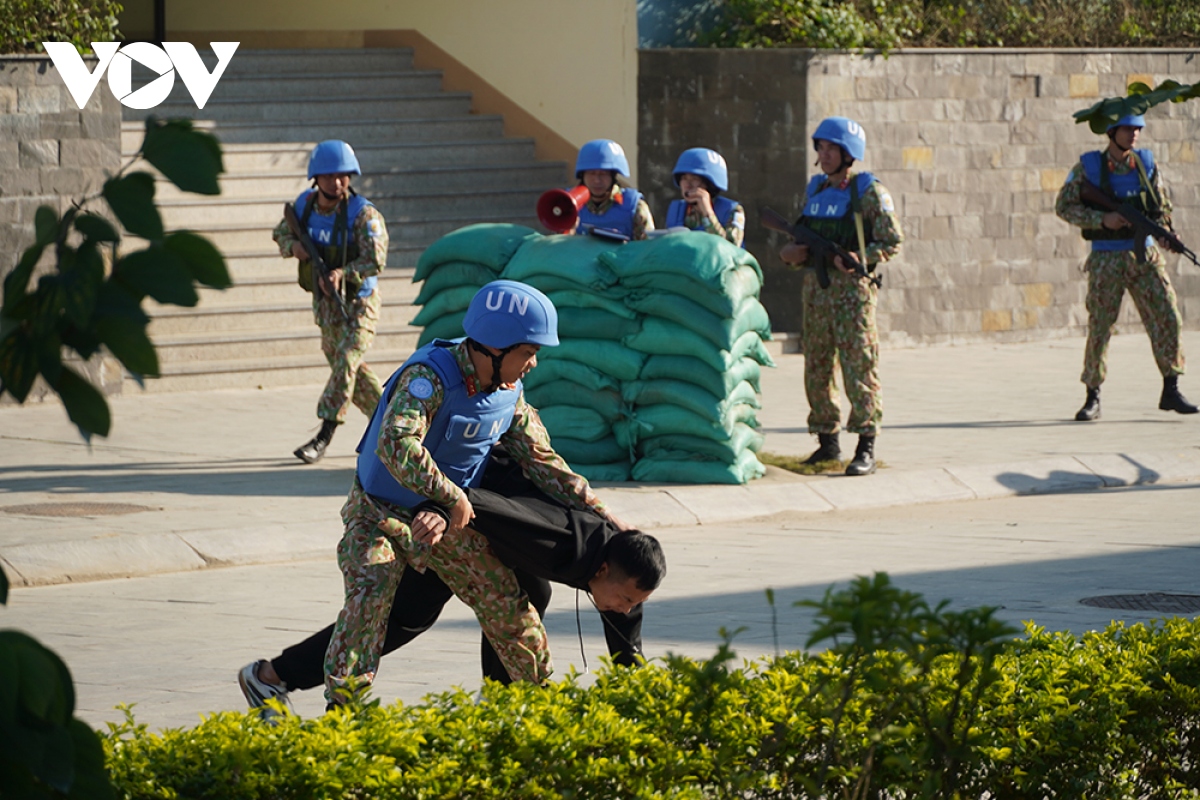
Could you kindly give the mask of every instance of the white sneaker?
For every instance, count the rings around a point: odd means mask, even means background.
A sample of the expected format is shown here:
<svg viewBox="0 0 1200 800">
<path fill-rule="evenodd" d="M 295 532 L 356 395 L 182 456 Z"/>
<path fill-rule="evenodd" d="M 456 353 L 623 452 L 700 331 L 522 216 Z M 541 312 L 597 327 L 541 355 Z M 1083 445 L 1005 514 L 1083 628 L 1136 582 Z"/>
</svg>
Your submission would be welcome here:
<svg viewBox="0 0 1200 800">
<path fill-rule="evenodd" d="M 295 713 L 288 697 L 288 691 L 284 685 L 266 682 L 258 677 L 258 667 L 266 661 L 260 660 L 248 664 L 241 669 L 238 674 L 238 683 L 245 698 L 250 707 L 254 709 L 261 709 L 259 713 L 261 718 L 265 721 L 270 721 L 279 715 L 276 710 L 267 705 L 267 699 L 277 699 L 285 708 L 288 713 Z"/>
</svg>

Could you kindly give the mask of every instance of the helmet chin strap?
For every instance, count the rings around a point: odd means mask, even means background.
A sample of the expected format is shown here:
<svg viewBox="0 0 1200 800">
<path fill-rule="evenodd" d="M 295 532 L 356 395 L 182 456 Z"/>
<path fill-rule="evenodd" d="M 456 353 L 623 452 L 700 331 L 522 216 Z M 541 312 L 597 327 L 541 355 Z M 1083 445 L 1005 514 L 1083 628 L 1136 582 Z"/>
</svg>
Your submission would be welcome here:
<svg viewBox="0 0 1200 800">
<path fill-rule="evenodd" d="M 473 339 L 468 339 L 468 346 L 477 352 L 487 357 L 491 360 L 492 370 L 491 380 L 489 386 L 484 390 L 489 393 L 497 391 L 500 387 L 501 383 L 501 367 L 504 357 L 511 351 L 520 345 L 518 343 L 502 349 L 497 353 L 493 353 Z"/>
</svg>

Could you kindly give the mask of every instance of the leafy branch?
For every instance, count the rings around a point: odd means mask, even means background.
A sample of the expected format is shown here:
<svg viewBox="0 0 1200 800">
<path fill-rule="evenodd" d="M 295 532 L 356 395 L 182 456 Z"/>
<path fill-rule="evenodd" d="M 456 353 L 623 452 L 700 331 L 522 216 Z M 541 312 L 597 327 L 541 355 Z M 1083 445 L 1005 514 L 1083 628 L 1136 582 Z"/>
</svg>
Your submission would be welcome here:
<svg viewBox="0 0 1200 800">
<path fill-rule="evenodd" d="M 1136 82 L 1129 85 L 1127 97 L 1112 97 L 1099 101 L 1088 108 L 1075 112 L 1074 117 L 1077 124 L 1087 122 L 1093 133 L 1104 134 L 1110 126 L 1123 116 L 1144 114 L 1151 107 L 1167 102 L 1182 103 L 1200 95 L 1200 82 L 1188 85 L 1168 79 L 1152 90 L 1146 83 Z"/>
</svg>

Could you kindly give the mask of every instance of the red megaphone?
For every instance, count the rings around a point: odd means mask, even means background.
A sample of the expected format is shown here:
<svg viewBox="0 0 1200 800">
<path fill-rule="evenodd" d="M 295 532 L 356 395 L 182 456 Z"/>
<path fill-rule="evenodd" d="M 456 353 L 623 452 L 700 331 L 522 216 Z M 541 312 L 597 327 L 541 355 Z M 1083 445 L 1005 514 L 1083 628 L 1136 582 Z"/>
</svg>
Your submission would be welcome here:
<svg viewBox="0 0 1200 800">
<path fill-rule="evenodd" d="M 553 189 L 546 191 L 537 201 L 536 212 L 539 220 L 546 228 L 555 233 L 565 233 L 573 228 L 578 218 L 579 211 L 588 201 L 590 193 L 586 186 L 580 185 L 569 190 Z"/>
</svg>

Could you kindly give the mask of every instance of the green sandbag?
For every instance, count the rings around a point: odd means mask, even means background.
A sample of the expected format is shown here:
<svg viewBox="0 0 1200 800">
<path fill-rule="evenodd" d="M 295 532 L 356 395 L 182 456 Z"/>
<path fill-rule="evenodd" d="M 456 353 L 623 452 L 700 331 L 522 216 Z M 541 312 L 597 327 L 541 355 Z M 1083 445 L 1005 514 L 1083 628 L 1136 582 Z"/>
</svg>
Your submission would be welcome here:
<svg viewBox="0 0 1200 800">
<path fill-rule="evenodd" d="M 590 482 L 628 482 L 630 478 L 630 462 L 626 460 L 618 462 L 597 464 L 579 463 L 570 463 L 571 467 Z"/>
<path fill-rule="evenodd" d="M 740 335 L 748 330 L 754 330 L 765 340 L 770 340 L 771 324 L 766 310 L 756 297 L 745 297 L 732 317 L 722 317 L 694 301 L 679 295 L 662 292 L 639 293 L 626 299 L 628 307 L 638 312 L 668 320 L 684 326 L 701 335 L 719 347 L 728 350 Z"/>
<path fill-rule="evenodd" d="M 757 272 L 749 267 L 739 267 L 723 274 L 719 288 L 682 275 L 669 273 L 652 273 L 622 277 L 620 285 L 633 297 L 644 296 L 651 292 L 671 293 L 688 298 L 721 317 L 732 317 L 747 297 L 758 297 L 762 284 Z"/>
<path fill-rule="evenodd" d="M 577 383 L 567 380 L 558 380 L 530 387 L 526 384 L 526 399 L 536 407 L 560 405 L 575 406 L 592 409 L 609 422 L 618 418 L 625 412 L 625 405 L 619 393 L 613 389 L 591 390 Z"/>
<path fill-rule="evenodd" d="M 744 451 L 735 464 L 726 464 L 718 461 L 641 459 L 634 463 L 631 473 L 633 480 L 641 482 L 655 482 L 701 484 L 743 484 L 765 474 L 765 470 L 752 451 Z"/>
<path fill-rule="evenodd" d="M 637 443 L 637 455 L 642 458 L 674 460 L 687 460 L 702 457 L 730 464 L 735 463 L 744 450 L 759 451 L 764 443 L 764 436 L 749 426 L 741 423 L 736 424 L 729 440 L 724 442 L 675 434 L 647 437 Z"/>
<path fill-rule="evenodd" d="M 617 390 L 619 385 L 617 380 L 584 363 L 567 359 L 546 359 L 547 351 L 540 352 L 538 366 L 527 374 L 523 380 L 524 385 L 528 388 L 539 386 L 559 380 L 565 380 L 582 386 L 591 391 Z"/>
<path fill-rule="evenodd" d="M 617 282 L 613 273 L 598 260 L 599 256 L 620 245 L 589 236 L 559 235 L 529 239 L 508 261 L 500 277 L 527 283 L 547 292 L 552 291 L 542 277 L 573 282 L 576 287 L 586 290 L 602 290 Z"/>
<path fill-rule="evenodd" d="M 632 349 L 652 355 L 678 355 L 694 357 L 719 372 L 726 373 L 740 358 L 749 357 L 765 366 L 775 366 L 756 331 L 747 331 L 740 336 L 729 350 L 723 350 L 698 334 L 678 324 L 656 317 L 648 317 L 643 320 L 640 331 L 623 339 L 623 343 Z"/>
<path fill-rule="evenodd" d="M 441 318 L 455 312 L 465 312 L 474 296 L 478 293 L 479 286 L 459 286 L 442 291 L 435 296 L 417 313 L 410 324 L 419 327 L 424 327 Z"/>
<path fill-rule="evenodd" d="M 590 409 L 566 405 L 551 405 L 538 408 L 539 415 L 553 441 L 560 437 L 572 438 L 592 442 L 597 441 L 609 435 L 612 431 L 611 425 L 598 413 Z"/>
<path fill-rule="evenodd" d="M 576 361 L 594 368 L 605 374 L 623 381 L 631 381 L 637 378 L 647 355 L 631 349 L 616 341 L 595 339 L 560 339 L 560 344 L 552 348 L 543 348 L 539 355 L 539 360 L 549 361 L 562 359 Z"/>
<path fill-rule="evenodd" d="M 622 300 L 585 290 L 574 289 L 572 290 L 555 290 L 546 292 L 549 298 L 560 312 L 565 308 L 589 308 L 603 310 L 617 316 L 631 320 L 638 318 L 637 312 L 626 305 Z"/>
<path fill-rule="evenodd" d="M 622 461 L 629 462 L 630 454 L 628 449 L 620 446 L 614 436 L 609 435 L 593 442 L 589 442 L 569 437 L 553 437 L 552 446 L 569 464 L 574 465 L 578 463 L 593 464 L 601 464 Z"/>
<path fill-rule="evenodd" d="M 483 264 L 455 261 L 437 265 L 425 280 L 417 297 L 413 302 L 414 305 L 425 305 L 442 291 L 461 286 L 481 287 L 497 278 L 498 274 Z"/>
<path fill-rule="evenodd" d="M 732 391 L 739 383 L 746 381 L 757 391 L 761 391 L 761 367 L 754 359 L 744 358 L 730 365 L 729 369 L 723 372 L 717 370 L 698 359 L 686 356 L 656 355 L 647 359 L 640 373 L 640 380 L 672 379 L 694 383 L 714 395 L 723 397 Z"/>
<path fill-rule="evenodd" d="M 682 407 L 668 404 L 657 404 L 634 409 L 631 416 L 615 421 L 612 425 L 613 432 L 621 446 L 629 447 L 648 437 L 672 434 L 708 439 L 719 442 L 728 442 L 732 436 L 733 422 L 727 428 L 723 420 L 704 417 Z"/>
<path fill-rule="evenodd" d="M 436 338 L 441 339 L 456 339 L 466 336 L 462 325 L 465 315 L 465 311 L 451 313 L 426 325 L 419 337 L 417 347 L 423 346 Z"/>
<path fill-rule="evenodd" d="M 646 241 L 630 242 L 626 246 L 612 250 L 599 257 L 623 283 L 630 277 L 651 274 L 677 274 L 719 288 L 724 274 L 739 267 L 747 267 L 755 271 L 761 285 L 762 273 L 757 261 L 751 253 L 730 243 L 722 237 L 681 232 L 657 237 Z"/>
<path fill-rule="evenodd" d="M 558 312 L 558 332 L 560 336 L 581 339 L 600 339 L 621 340 L 638 332 L 641 324 L 638 320 L 617 316 L 597 308 L 561 307 L 556 305 Z"/>
<path fill-rule="evenodd" d="M 425 280 L 437 265 L 449 262 L 462 261 L 482 264 L 498 274 L 527 240 L 541 238 L 540 234 L 528 227 L 509 223 L 480 223 L 463 227 L 443 236 L 428 247 L 420 257 L 413 277 L 414 282 Z"/>
<path fill-rule="evenodd" d="M 692 383 L 667 379 L 628 382 L 622 385 L 622 398 L 631 405 L 645 406 L 663 403 L 674 403 L 706 418 L 720 418 L 733 405 L 745 405 L 758 410 L 761 406 L 753 387 L 746 381 L 740 382 L 727 396 L 719 397 Z"/>
</svg>

